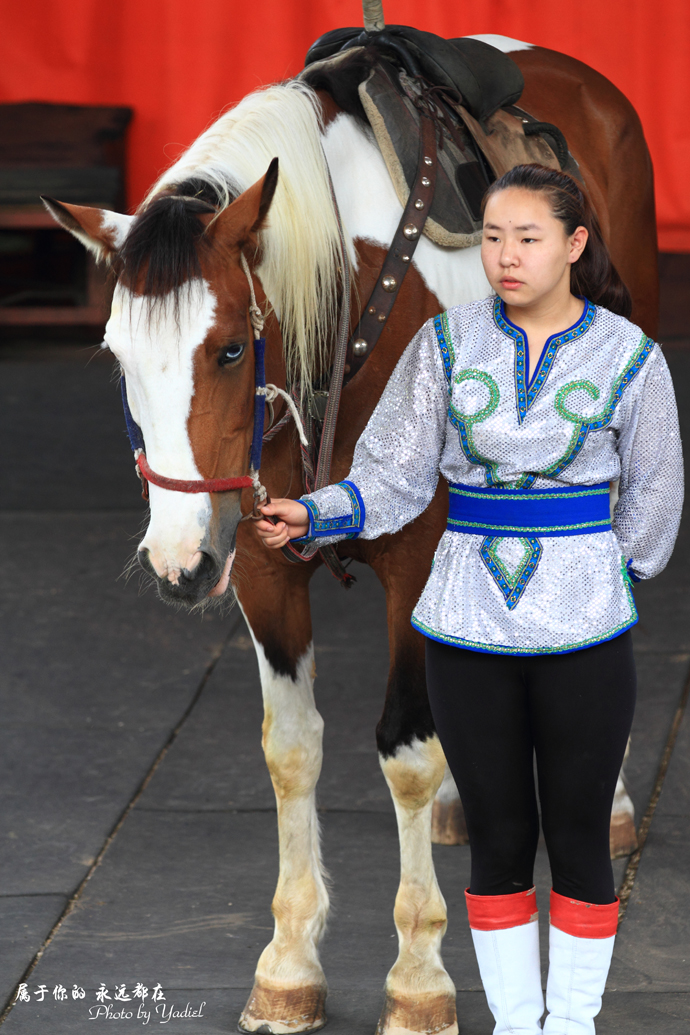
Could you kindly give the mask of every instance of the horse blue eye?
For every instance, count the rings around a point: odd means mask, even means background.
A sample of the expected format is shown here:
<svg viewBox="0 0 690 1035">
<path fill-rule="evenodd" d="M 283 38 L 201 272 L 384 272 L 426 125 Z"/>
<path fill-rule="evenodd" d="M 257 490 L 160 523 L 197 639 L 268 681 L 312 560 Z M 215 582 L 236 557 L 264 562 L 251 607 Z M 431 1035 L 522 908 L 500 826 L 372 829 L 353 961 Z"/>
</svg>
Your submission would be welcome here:
<svg viewBox="0 0 690 1035">
<path fill-rule="evenodd" d="M 233 343 L 226 346 L 221 350 L 218 361 L 221 366 L 227 365 L 235 362 L 241 357 L 245 350 L 245 343 Z"/>
</svg>

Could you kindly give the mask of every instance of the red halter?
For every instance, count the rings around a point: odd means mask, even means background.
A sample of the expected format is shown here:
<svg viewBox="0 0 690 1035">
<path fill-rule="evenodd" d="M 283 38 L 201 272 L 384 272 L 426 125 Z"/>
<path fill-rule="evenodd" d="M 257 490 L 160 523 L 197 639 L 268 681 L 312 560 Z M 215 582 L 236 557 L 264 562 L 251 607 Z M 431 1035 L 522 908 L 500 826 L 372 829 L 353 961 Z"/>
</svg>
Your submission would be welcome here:
<svg viewBox="0 0 690 1035">
<path fill-rule="evenodd" d="M 168 490 L 186 493 L 216 493 L 236 490 L 253 487 L 253 479 L 250 475 L 229 478 L 196 480 L 182 480 L 165 477 L 153 471 L 147 461 L 145 454 L 141 452 L 136 458 L 136 463 L 143 479 L 155 485 Z"/>
</svg>

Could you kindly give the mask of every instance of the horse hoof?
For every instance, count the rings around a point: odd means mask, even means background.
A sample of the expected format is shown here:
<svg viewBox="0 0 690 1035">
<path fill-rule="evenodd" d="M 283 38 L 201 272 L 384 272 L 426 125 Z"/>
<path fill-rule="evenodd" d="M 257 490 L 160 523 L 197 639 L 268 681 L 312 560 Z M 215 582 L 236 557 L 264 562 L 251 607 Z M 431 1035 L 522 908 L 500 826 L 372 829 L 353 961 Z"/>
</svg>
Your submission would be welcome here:
<svg viewBox="0 0 690 1035">
<path fill-rule="evenodd" d="M 464 845 L 469 843 L 464 813 L 460 799 L 458 798 L 446 803 L 435 799 L 432 810 L 432 826 L 431 839 L 433 843 L 449 845 Z"/>
<path fill-rule="evenodd" d="M 610 855 L 612 859 L 629 856 L 639 846 L 633 817 L 627 812 L 612 816 L 610 828 Z"/>
<path fill-rule="evenodd" d="M 327 1022 L 325 1016 L 323 1020 L 317 1027 L 307 1029 L 293 1028 L 286 1029 L 280 1026 L 276 1027 L 276 1024 L 280 1025 L 283 1022 L 264 1022 L 257 1028 L 246 1028 L 242 1026 L 242 1021 L 238 1022 L 237 1028 L 238 1032 L 245 1033 L 250 1031 L 256 1035 L 272 1035 L 277 1032 L 290 1031 L 298 1032 L 302 1035 L 309 1035 L 310 1032 L 315 1032 L 321 1030 Z"/>
<path fill-rule="evenodd" d="M 395 997 L 387 995 L 385 1005 L 377 1026 L 376 1035 L 458 1035 L 455 998 L 451 995 L 441 995 L 410 997 Z"/>
<path fill-rule="evenodd" d="M 253 988 L 239 1021 L 237 1029 L 241 1032 L 259 1033 L 259 1035 L 303 1035 L 320 1030 L 326 1023 L 325 1004 L 327 992 L 325 987 L 315 986 L 287 989 L 273 988 L 256 983 Z"/>
</svg>

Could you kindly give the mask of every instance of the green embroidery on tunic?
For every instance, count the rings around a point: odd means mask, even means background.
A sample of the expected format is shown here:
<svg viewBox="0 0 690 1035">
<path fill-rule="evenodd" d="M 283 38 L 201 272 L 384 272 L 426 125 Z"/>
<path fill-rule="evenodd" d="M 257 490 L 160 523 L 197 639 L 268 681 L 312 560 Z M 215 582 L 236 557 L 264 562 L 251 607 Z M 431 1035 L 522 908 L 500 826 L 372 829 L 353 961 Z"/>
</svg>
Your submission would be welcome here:
<svg viewBox="0 0 690 1035">
<path fill-rule="evenodd" d="M 466 381 L 479 381 L 489 390 L 489 402 L 475 414 L 464 414 L 452 403 L 452 394 L 449 393 L 449 403 L 448 416 L 451 422 L 458 430 L 462 449 L 470 462 L 484 467 L 488 484 L 498 486 L 503 484 L 497 477 L 497 463 L 485 457 L 477 450 L 472 431 L 473 425 L 483 422 L 495 412 L 500 402 L 500 392 L 496 381 L 486 372 L 474 369 L 465 369 L 454 375 L 453 383 L 458 385 Z"/>
<path fill-rule="evenodd" d="M 546 468 L 522 474 L 518 480 L 507 483 L 498 477 L 499 463 L 481 454 L 474 440 L 472 427 L 486 420 L 496 411 L 500 402 L 500 390 L 494 378 L 486 372 L 476 369 L 465 369 L 450 377 L 456 357 L 447 312 L 436 319 L 436 331 L 439 336 L 438 322 L 440 318 L 443 341 L 439 338 L 449 379 L 449 400 L 448 419 L 459 432 L 460 443 L 464 454 L 471 464 L 485 468 L 487 486 L 528 490 L 538 477 L 555 478 L 576 459 L 583 447 L 589 432 L 603 430 L 610 423 L 624 391 L 639 372 L 653 349 L 655 343 L 644 334 L 634 354 L 612 386 L 606 405 L 602 411 L 590 417 L 575 412 L 565 404 L 566 398 L 575 391 L 585 391 L 595 402 L 600 398 L 601 390 L 588 379 L 569 382 L 557 391 L 554 404 L 557 413 L 566 421 L 574 425 L 565 453 Z M 452 386 L 468 380 L 480 381 L 489 391 L 489 402 L 474 415 L 463 414 L 452 402 Z"/>
</svg>

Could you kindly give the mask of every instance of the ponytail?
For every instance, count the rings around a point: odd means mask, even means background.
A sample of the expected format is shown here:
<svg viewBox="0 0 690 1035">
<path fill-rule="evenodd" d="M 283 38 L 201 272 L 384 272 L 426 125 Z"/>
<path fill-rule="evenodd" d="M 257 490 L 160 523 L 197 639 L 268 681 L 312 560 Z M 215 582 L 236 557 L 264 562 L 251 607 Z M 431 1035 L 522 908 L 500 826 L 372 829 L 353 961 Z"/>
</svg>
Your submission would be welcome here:
<svg viewBox="0 0 690 1035">
<path fill-rule="evenodd" d="M 601 232 L 599 221 L 588 199 L 574 179 L 565 173 L 536 164 L 523 164 L 512 168 L 490 186 L 484 197 L 483 207 L 490 196 L 509 188 L 519 188 L 546 195 L 555 218 L 561 221 L 567 237 L 574 233 L 578 226 L 584 226 L 588 231 L 588 240 L 580 257 L 571 267 L 571 292 L 584 297 L 616 314 L 629 318 L 632 311 L 631 295 L 612 262 Z"/>
</svg>

